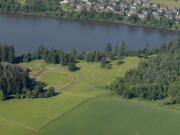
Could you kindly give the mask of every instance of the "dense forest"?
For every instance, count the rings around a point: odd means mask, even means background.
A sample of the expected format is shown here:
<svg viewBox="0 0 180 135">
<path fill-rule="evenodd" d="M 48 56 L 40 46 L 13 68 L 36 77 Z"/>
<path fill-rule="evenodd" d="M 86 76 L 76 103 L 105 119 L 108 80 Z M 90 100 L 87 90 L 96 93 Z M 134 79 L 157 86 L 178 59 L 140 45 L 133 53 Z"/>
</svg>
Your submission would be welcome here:
<svg viewBox="0 0 180 135">
<path fill-rule="evenodd" d="M 4 46 L 0 44 L 0 62 L 5 61 L 5 62 L 14 63 L 15 61 L 15 51 L 13 46 L 12 45 L 10 46 Z"/>
<path fill-rule="evenodd" d="M 20 98 L 22 99 L 26 97 L 27 98 L 41 98 L 54 96 L 55 94 L 54 88 L 50 88 L 47 90 L 44 89 L 45 84 L 43 84 L 39 82 L 37 82 L 29 77 L 29 72 L 24 68 L 20 66 L 11 64 L 5 62 L 1 62 L 3 63 L 0 63 L 0 100 L 3 100 L 11 98 Z"/>
<path fill-rule="evenodd" d="M 133 69 L 129 70 L 123 78 L 118 78 L 112 83 L 110 87 L 112 90 L 116 90 L 118 94 L 128 98 L 139 97 L 152 100 L 163 99 L 167 99 L 163 102 L 166 104 L 180 103 L 180 39 L 175 39 L 177 40 L 170 41 L 167 45 L 165 42 L 161 44 L 158 52 L 157 55 L 144 60 L 144 59 L 141 60 L 137 69 Z"/>
<path fill-rule="evenodd" d="M 64 10 L 59 4 L 60 0 L 26 0 L 25 4 L 20 4 L 22 3 L 17 2 L 17 0 L 0 0 L 0 13 L 4 14 L 9 13 L 31 14 L 38 15 L 53 16 L 63 18 L 72 19 L 89 20 L 108 21 L 120 22 L 134 24 L 149 26 L 152 26 L 171 29 L 179 29 L 179 27 L 175 22 L 173 19 L 169 20 L 165 18 L 161 19 L 158 21 L 150 17 L 149 18 L 148 16 L 146 20 L 143 20 L 139 19 L 137 15 L 135 14 L 131 16 L 125 16 L 117 14 L 113 12 L 99 12 L 92 8 L 88 11 L 85 9 L 81 10 L 83 11 Z M 150 10 L 148 12 L 150 13 L 154 10 Z"/>
</svg>

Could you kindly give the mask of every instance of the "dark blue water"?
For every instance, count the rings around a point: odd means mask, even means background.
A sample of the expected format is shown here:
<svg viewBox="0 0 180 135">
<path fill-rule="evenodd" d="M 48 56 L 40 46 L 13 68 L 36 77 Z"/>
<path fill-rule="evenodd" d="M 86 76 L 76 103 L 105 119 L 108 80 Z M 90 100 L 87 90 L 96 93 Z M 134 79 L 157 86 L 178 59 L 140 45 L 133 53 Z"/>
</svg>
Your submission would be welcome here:
<svg viewBox="0 0 180 135">
<path fill-rule="evenodd" d="M 36 50 L 39 45 L 43 43 L 46 47 L 50 48 L 53 47 L 58 49 L 62 49 L 67 52 L 72 51 L 73 48 L 77 48 L 78 52 L 92 50 L 103 50 L 107 41 L 113 44 L 120 43 L 124 40 L 126 41 L 128 49 L 134 49 L 143 48 L 147 39 L 148 39 L 150 47 L 157 47 L 163 40 L 167 41 L 176 37 L 180 34 L 180 32 L 171 31 L 154 28 L 149 28 L 134 26 L 123 24 L 108 23 L 92 22 L 86 22 L 67 20 L 57 19 L 53 18 L 32 16 L 16 15 L 2 15 L 0 18 L 0 43 L 7 44 L 13 44 L 16 50 L 16 54 L 21 54 L 25 52 L 31 52 Z"/>
</svg>

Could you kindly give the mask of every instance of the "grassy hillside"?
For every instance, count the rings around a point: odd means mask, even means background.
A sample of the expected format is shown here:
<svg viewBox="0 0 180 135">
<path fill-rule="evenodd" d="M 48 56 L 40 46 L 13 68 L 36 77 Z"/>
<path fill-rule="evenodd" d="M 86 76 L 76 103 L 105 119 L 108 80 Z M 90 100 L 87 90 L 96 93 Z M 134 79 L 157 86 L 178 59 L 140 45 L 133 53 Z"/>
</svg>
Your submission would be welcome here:
<svg viewBox="0 0 180 135">
<path fill-rule="evenodd" d="M 171 134 L 176 135 L 180 135 L 179 123 L 180 125 L 180 111 L 178 111 L 162 107 L 154 106 L 156 105 L 140 102 L 134 100 L 130 100 L 122 99 L 118 97 L 108 96 L 104 96 L 106 97 L 97 98 L 90 101 L 62 118 L 57 120 L 48 127 L 40 131 L 37 135 L 96 135 L 169 135 Z"/>
<path fill-rule="evenodd" d="M 137 67 L 139 59 L 134 57 L 129 57 L 124 60 L 126 62 L 121 65 L 116 65 L 116 61 L 112 62 L 113 66 L 111 70 L 104 69 L 100 67 L 100 63 L 92 63 L 80 62 L 76 65 L 81 69 L 78 71 L 72 73 L 68 71 L 66 67 L 62 67 L 58 65 L 45 64 L 45 63 L 41 61 L 29 63 L 24 63 L 21 65 L 26 65 L 32 69 L 32 74 L 34 71 L 37 73 L 33 74 L 37 80 L 41 80 L 47 83 L 53 83 L 48 85 L 55 86 L 56 91 L 61 91 L 62 93 L 56 96 L 51 98 L 39 99 L 28 99 L 18 100 L 16 99 L 0 102 L 0 119 L 0 130 L 2 135 L 27 135 L 38 132 L 39 129 L 48 126 L 48 123 L 50 123 L 69 112 L 79 105 L 87 101 L 92 98 L 110 92 L 107 90 L 105 90 L 103 86 L 108 84 L 118 76 L 123 76 L 126 71 L 134 67 Z M 62 80 L 63 78 L 56 75 L 66 75 L 66 77 L 71 79 Z M 48 72 L 58 73 L 56 74 L 49 75 Z M 60 81 L 60 83 L 57 82 Z"/>
</svg>

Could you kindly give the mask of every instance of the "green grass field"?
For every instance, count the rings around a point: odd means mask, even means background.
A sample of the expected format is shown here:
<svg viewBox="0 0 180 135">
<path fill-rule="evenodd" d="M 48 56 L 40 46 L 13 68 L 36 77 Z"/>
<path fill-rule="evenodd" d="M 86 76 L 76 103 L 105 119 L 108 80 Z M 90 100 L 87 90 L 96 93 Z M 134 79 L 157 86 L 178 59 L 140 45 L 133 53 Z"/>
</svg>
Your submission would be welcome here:
<svg viewBox="0 0 180 135">
<path fill-rule="evenodd" d="M 40 131 L 37 135 L 172 135 L 170 134 L 176 135 L 180 134 L 179 124 L 180 126 L 180 111 L 170 109 L 163 107 L 156 106 L 151 104 L 140 102 L 135 101 L 137 100 L 128 100 L 117 97 L 111 96 L 103 96 L 105 97 L 96 98 L 81 106 L 77 109 L 62 118 L 57 120 L 46 128 Z"/>
<path fill-rule="evenodd" d="M 41 61 L 35 61 L 28 63 L 22 63 L 21 65 L 29 67 L 33 72 L 44 71 L 36 76 L 36 79 L 43 81 L 50 86 L 54 86 L 57 91 L 62 93 L 51 98 L 37 99 L 26 99 L 20 100 L 14 99 L 0 102 L 0 113 L 0 134 L 5 135 L 60 135 L 58 134 L 67 135 L 109 135 L 117 135 L 121 134 L 130 135 L 169 135 L 171 132 L 174 135 L 178 135 L 180 131 L 178 128 L 180 123 L 180 111 L 163 106 L 161 107 L 155 102 L 145 101 L 137 99 L 133 100 L 128 100 L 118 97 L 110 95 L 112 92 L 103 88 L 104 86 L 109 84 L 118 76 L 124 76 L 127 70 L 137 67 L 139 59 L 135 57 L 128 57 L 124 59 L 125 64 L 120 65 L 116 65 L 116 61 L 113 61 L 111 70 L 104 69 L 100 67 L 100 63 L 89 63 L 82 61 L 77 64 L 80 70 L 73 72 L 68 72 L 67 67 L 63 67 L 59 65 L 48 64 Z M 172 107 L 178 108 L 180 106 L 177 105 Z"/>
<path fill-rule="evenodd" d="M 179 8 L 180 6 L 180 1 L 179 0 L 175 1 L 177 0 L 150 0 L 151 1 L 150 2 L 158 4 L 162 4 L 167 6 L 171 5 Z M 145 1 L 149 1 L 149 0 L 142 0 Z"/>
<path fill-rule="evenodd" d="M 40 81 L 50 85 L 56 86 L 57 85 L 62 85 L 70 81 L 71 79 L 68 75 L 56 72 L 48 72 L 43 75 L 42 76 L 40 79 Z"/>
<path fill-rule="evenodd" d="M 30 76 L 32 76 L 32 77 L 39 73 L 42 69 L 41 62 L 43 61 L 38 60 L 30 62 L 25 62 L 20 65 L 27 67 L 31 70 L 33 71 L 31 73 L 30 71 Z"/>
<path fill-rule="evenodd" d="M 129 57 L 124 60 L 125 63 L 121 65 L 115 65 L 116 61 L 112 62 L 113 66 L 111 70 L 104 69 L 100 67 L 100 63 L 94 63 L 80 62 L 76 65 L 80 68 L 80 70 L 72 73 L 67 70 L 67 67 L 63 67 L 58 65 L 44 64 L 45 68 L 45 72 L 43 73 L 50 72 L 61 72 L 68 74 L 69 77 L 71 77 L 71 81 L 66 85 L 62 87 L 59 85 L 55 87 L 57 91 L 62 91 L 62 93 L 56 96 L 51 98 L 39 99 L 28 99 L 18 100 L 16 99 L 0 102 L 0 108 L 0 121 L 5 121 L 0 123 L 0 130 L 2 135 L 29 135 L 38 132 L 39 129 L 45 126 L 50 122 L 64 115 L 68 112 L 73 108 L 89 99 L 100 95 L 109 93 L 109 90 L 105 90 L 103 86 L 108 84 L 118 76 L 123 76 L 126 71 L 134 67 L 137 67 L 139 59 L 134 57 Z M 22 65 L 25 65 L 31 68 L 33 73 L 37 69 L 41 71 L 42 65 L 38 66 L 33 62 L 31 63 L 22 63 Z M 56 84 L 57 80 L 56 81 L 56 76 L 50 76 L 51 83 Z M 42 74 L 36 77 L 41 79 Z M 59 81 L 63 81 L 61 77 Z"/>
</svg>

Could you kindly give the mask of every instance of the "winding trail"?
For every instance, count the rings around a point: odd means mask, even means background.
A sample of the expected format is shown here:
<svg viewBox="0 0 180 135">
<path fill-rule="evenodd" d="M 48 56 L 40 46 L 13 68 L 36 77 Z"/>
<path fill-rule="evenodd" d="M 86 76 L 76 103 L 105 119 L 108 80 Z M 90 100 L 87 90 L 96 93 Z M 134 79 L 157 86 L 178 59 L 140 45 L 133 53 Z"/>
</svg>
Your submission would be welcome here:
<svg viewBox="0 0 180 135">
<path fill-rule="evenodd" d="M 39 129 L 34 128 L 30 126 L 20 123 L 15 121 L 9 120 L 5 118 L 0 116 L 0 120 L 4 121 L 11 124 L 24 128 L 28 129 L 28 130 L 32 131 L 33 134 L 39 131 L 41 128 Z M 46 73 L 49 72 L 53 72 L 51 71 L 46 71 L 45 63 L 42 61 L 40 61 L 41 67 L 42 68 L 41 71 L 31 77 L 35 78 L 33 79 L 37 79 L 37 81 L 40 81 L 41 76 Z M 71 80 L 67 83 L 62 86 L 62 88 L 57 91 L 60 92 L 60 90 L 63 90 L 72 85 L 75 80 L 76 80 L 74 76 L 71 74 L 67 72 L 61 72 L 59 71 L 58 73 L 66 74 L 66 75 L 70 76 Z M 48 123 L 52 123 L 50 122 L 49 121 L 46 125 L 50 125 Z"/>
<path fill-rule="evenodd" d="M 71 108 L 62 114 L 53 119 L 42 126 L 43 127 L 38 128 L 34 128 L 30 126 L 23 124 L 22 124 L 18 122 L 9 120 L 0 116 L 0 120 L 4 121 L 17 126 L 30 130 L 32 133 L 32 135 L 36 134 L 38 132 L 43 129 L 47 127 L 57 120 L 62 118 L 64 117 L 78 108 L 82 105 L 90 101 L 90 100 L 106 95 L 104 94 L 99 94 L 101 95 L 96 95 L 98 96 L 88 98 Z M 59 72 L 55 71 L 54 72 L 68 75 L 71 79 L 71 80 L 62 86 L 62 84 L 60 89 L 60 86 L 52 86 L 55 87 L 57 89 L 59 89 L 57 92 L 60 92 L 71 86 L 75 81 L 76 80 L 75 75 L 74 77 L 71 73 L 58 71 Z M 41 78 L 45 73 L 52 72 L 54 71 L 49 69 L 46 71 L 46 67 L 44 62 L 42 61 L 40 61 L 41 67 L 41 71 L 34 75 L 32 77 L 38 81 L 40 81 Z"/>
</svg>

